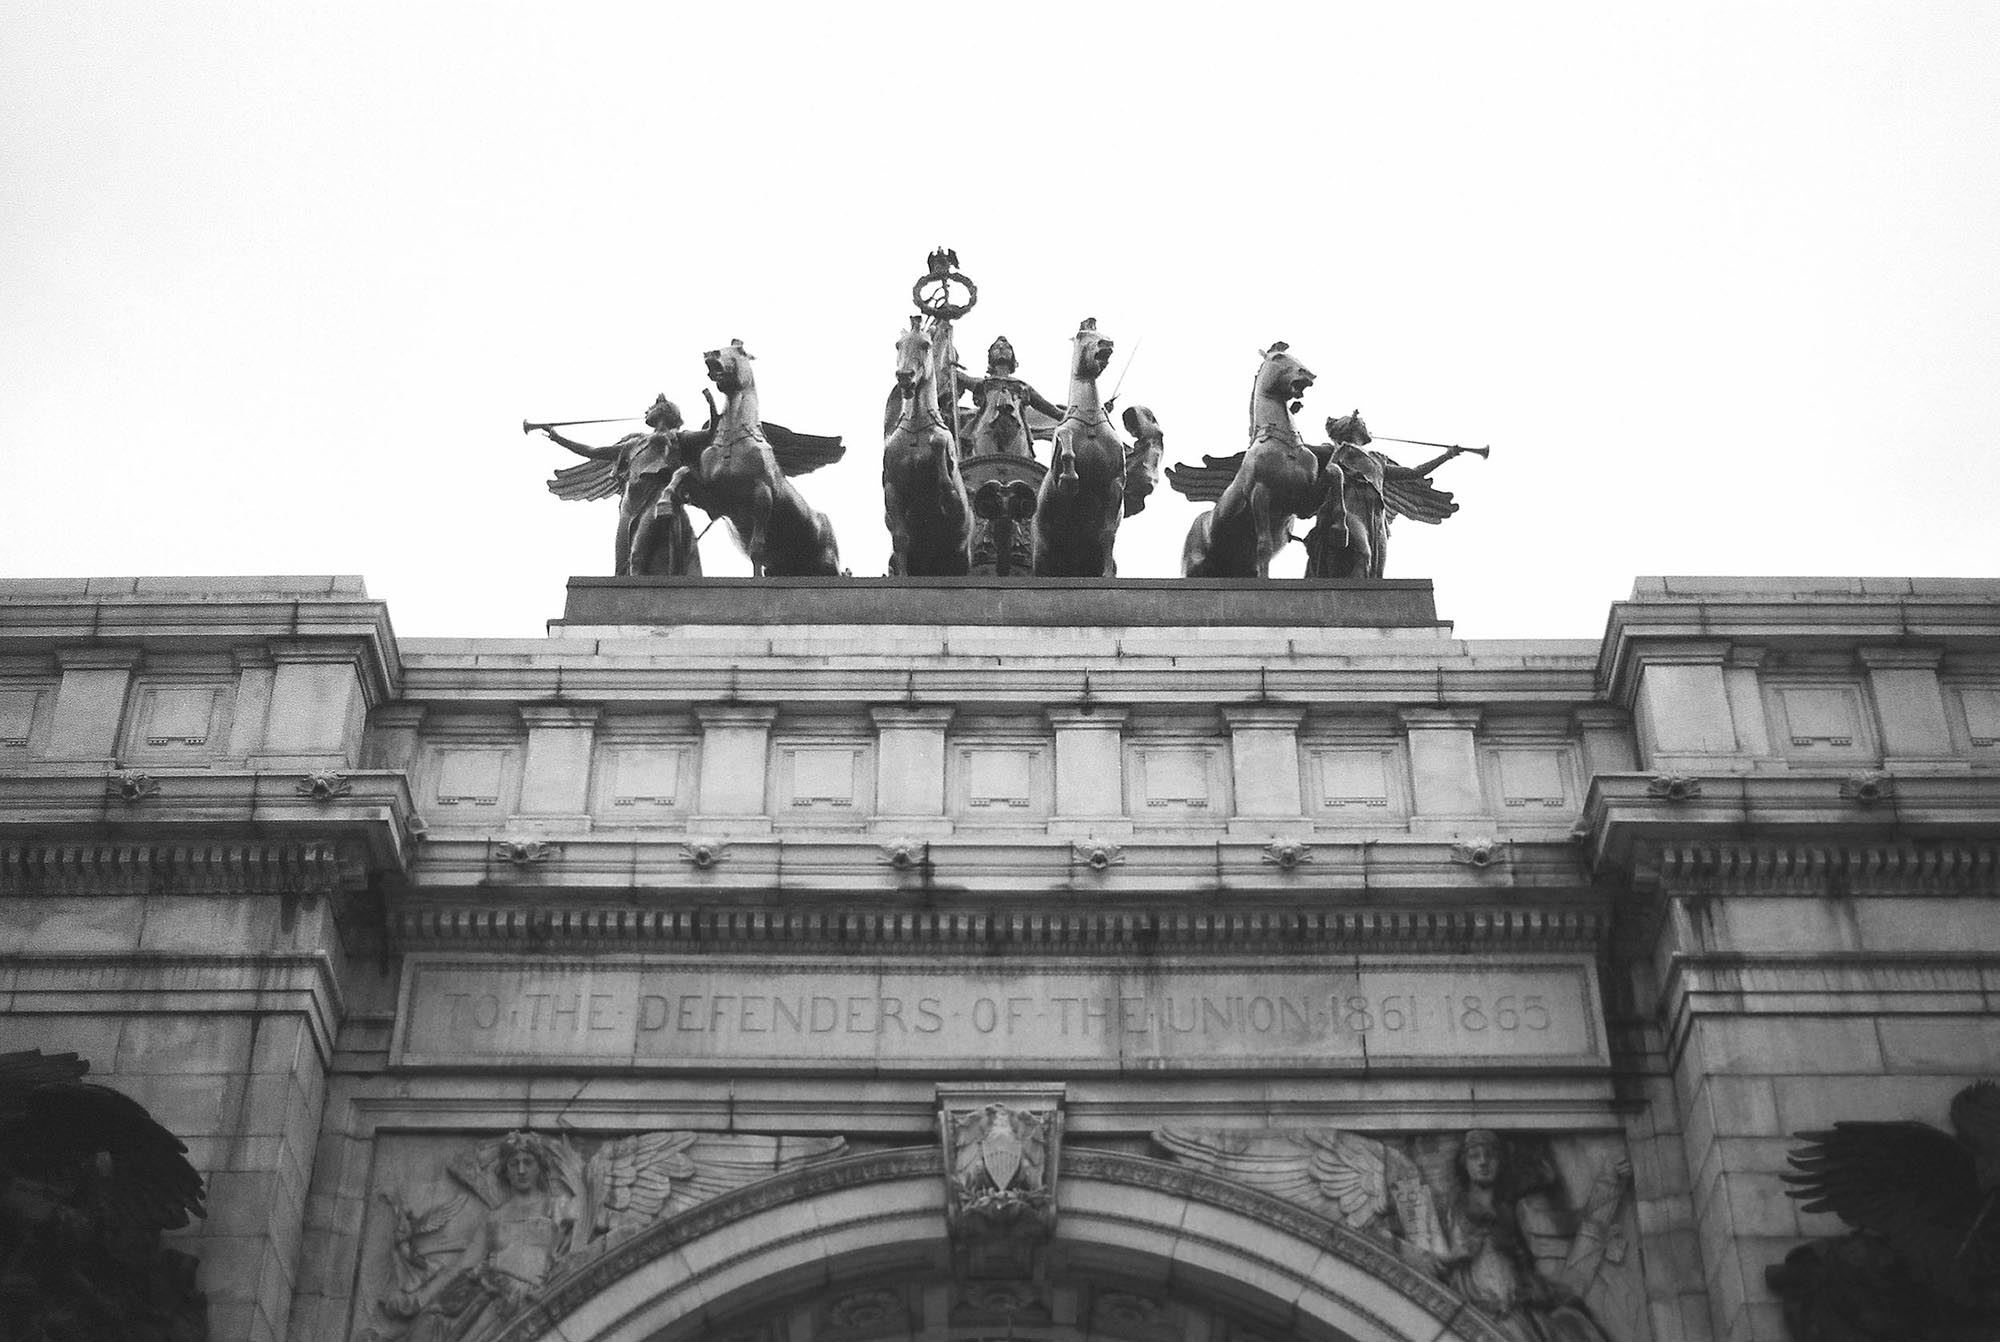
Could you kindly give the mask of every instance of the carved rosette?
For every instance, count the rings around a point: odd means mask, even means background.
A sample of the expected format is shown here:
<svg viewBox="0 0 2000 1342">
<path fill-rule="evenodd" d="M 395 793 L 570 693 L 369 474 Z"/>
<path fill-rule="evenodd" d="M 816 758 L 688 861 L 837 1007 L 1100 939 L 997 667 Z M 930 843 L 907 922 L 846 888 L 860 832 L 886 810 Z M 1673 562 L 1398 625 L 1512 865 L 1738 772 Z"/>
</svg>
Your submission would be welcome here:
<svg viewBox="0 0 2000 1342">
<path fill-rule="evenodd" d="M 1041 1279 L 1044 1251 L 1056 1227 L 1055 1191 L 1062 1123 L 1063 1086 L 974 1086 L 939 1088 L 939 1123 L 943 1143 L 947 1228 L 958 1273 L 968 1279 Z"/>
</svg>

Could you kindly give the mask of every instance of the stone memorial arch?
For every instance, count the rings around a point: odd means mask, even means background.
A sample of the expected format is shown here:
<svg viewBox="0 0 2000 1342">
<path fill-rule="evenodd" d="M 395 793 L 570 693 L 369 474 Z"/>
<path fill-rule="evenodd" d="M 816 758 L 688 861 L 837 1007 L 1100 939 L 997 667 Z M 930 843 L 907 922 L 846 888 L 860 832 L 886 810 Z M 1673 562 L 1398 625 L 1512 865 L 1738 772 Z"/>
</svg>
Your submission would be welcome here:
<svg viewBox="0 0 2000 1342">
<path fill-rule="evenodd" d="M 1275 341 L 1259 354 L 1247 451 L 1165 470 L 1176 491 L 1204 502 L 1179 580 L 1113 577 L 1117 526 L 1152 494 L 1171 422 L 1118 399 L 1110 337 L 1089 317 L 1071 325 L 1067 403 L 1035 389 L 1005 336 L 975 378 L 952 353 L 977 291 L 940 248 L 883 373 L 895 578 L 850 578 L 807 477 L 849 447 L 762 419 L 786 380 L 736 339 L 700 357 L 718 404 L 701 428 L 664 397 L 614 445 L 554 439 L 582 459 L 549 483 L 566 500 L 617 499 L 612 578 L 572 578 L 564 612 L 539 639 L 401 639 L 357 578 L 0 580 L 0 1319 L 37 1283 L 59 1283 L 65 1312 L 145 1297 L 127 1331 L 152 1341 L 258 1342 L 1736 1342 L 1985 1342 L 1999 1332 L 2000 1050 L 2000 583 L 1934 579 L 1642 579 L 1596 640 L 1459 640 L 1426 581 L 1380 577 L 1391 520 L 1442 523 L 1457 506 L 1428 476 L 1466 448 L 1408 468 L 1381 454 L 1357 410 L 1316 444 L 1296 420 L 1321 355 Z M 700 578 L 688 508 L 732 521 L 761 577 Z M 1260 576 L 1309 517 L 1314 578 Z"/>
</svg>

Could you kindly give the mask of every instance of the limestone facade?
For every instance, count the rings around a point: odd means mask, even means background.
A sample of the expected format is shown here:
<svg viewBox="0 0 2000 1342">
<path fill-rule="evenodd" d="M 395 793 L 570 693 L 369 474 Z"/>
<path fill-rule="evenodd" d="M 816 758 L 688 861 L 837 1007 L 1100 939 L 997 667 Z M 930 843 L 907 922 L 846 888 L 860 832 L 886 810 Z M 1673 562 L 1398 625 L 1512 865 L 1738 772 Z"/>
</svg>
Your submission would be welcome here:
<svg viewBox="0 0 2000 1342">
<path fill-rule="evenodd" d="M 1942 1119 L 1952 1094 L 2000 1065 L 2000 582 L 1911 579 L 1643 579 L 1597 641 L 1459 641 L 1433 616 L 1426 584 L 997 584 L 580 582 L 544 640 L 401 640 L 355 578 L 0 582 L 0 1048 L 72 1049 L 186 1140 L 210 1187 L 210 1217 L 192 1231 L 217 1342 L 271 1339 L 1061 1339 L 1422 1339 L 1544 1336 L 1553 1313 L 1503 1310 L 1416 1250 L 1453 1242 L 1471 1130 L 1493 1131 L 1515 1165 L 1539 1163 L 1574 1262 L 1576 1306 L 1617 1342 L 1784 1338 L 1764 1267 L 1840 1224 L 1782 1196 L 1791 1134 L 1845 1119 Z M 1438 1196 L 1360 1211 L 1329 1190 L 1366 1164 L 1420 1170 Z M 446 1282 L 529 1260 L 534 1289 L 464 1304 Z M 507 1133 L 532 1132 L 539 1192 L 507 1192 Z M 577 1228 L 548 1209 L 559 1183 L 596 1208 Z"/>
</svg>

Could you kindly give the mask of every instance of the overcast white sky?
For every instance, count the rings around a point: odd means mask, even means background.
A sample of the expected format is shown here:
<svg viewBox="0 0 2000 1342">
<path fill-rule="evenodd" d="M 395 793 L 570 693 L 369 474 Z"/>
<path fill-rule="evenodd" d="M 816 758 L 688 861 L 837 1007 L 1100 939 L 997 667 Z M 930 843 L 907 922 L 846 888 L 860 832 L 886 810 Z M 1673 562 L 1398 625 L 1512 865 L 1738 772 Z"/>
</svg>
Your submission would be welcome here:
<svg viewBox="0 0 2000 1342">
<path fill-rule="evenodd" d="M 698 417 L 702 351 L 740 336 L 755 355 L 767 419 L 848 439 L 847 461 L 803 480 L 857 575 L 883 571 L 878 417 L 912 283 L 932 245 L 953 245 L 982 296 L 958 334 L 968 364 L 1004 331 L 1042 392 L 1063 400 L 1069 335 L 1086 315 L 1135 356 L 1121 397 L 1156 409 L 1172 461 L 1238 450 L 1257 349 L 1282 339 L 1319 375 L 1301 422 L 1359 407 L 1377 433 L 1493 446 L 1439 472 L 1463 509 L 1442 527 L 1397 526 L 1388 575 L 1435 579 L 1440 610 L 1465 637 L 1593 636 L 1638 573 L 1996 574 L 2000 474 L 2000 7 L 1982 0 L 1932 4 L 1039 5 L 13 4 L 0 48 L 0 443 L 7 490 L 0 574 L 362 573 L 404 635 L 534 636 L 560 609 L 566 576 L 609 573 L 614 504 L 557 502 L 542 481 L 569 458 L 519 422 L 637 413 L 662 390 Z M 1169 577 L 1196 509 L 1164 487 L 1118 540 L 1122 573 Z M 718 528 L 703 544 L 710 572 L 744 572 Z"/>
</svg>

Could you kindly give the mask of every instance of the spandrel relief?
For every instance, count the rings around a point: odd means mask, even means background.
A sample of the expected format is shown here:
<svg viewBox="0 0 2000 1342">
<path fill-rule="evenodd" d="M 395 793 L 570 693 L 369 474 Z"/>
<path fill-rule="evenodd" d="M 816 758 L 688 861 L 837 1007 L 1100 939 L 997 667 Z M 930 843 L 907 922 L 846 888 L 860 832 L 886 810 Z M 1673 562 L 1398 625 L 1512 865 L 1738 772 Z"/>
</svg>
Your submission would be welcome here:
<svg viewBox="0 0 2000 1342">
<path fill-rule="evenodd" d="M 1299 1132 L 1168 1129 L 1154 1133 L 1154 1140 L 1179 1162 L 1278 1196 L 1392 1245 L 1405 1260 L 1439 1278 L 1521 1342 L 1642 1342 L 1650 1336 L 1633 1234 L 1630 1166 L 1614 1143 L 1603 1140 L 1504 1135 L 1488 1130 L 1384 1139 L 1327 1128 Z"/>
<path fill-rule="evenodd" d="M 737 1187 L 843 1153 L 844 1138 L 765 1137 L 684 1132 L 653 1132 L 596 1140 L 522 1131 L 440 1151 L 391 1153 L 371 1220 L 362 1297 L 371 1303 L 358 1336 L 370 1342 L 477 1342 L 515 1317 L 550 1281 L 658 1222 Z"/>
</svg>

